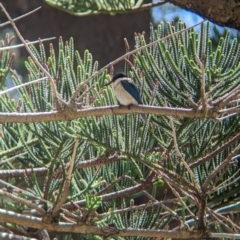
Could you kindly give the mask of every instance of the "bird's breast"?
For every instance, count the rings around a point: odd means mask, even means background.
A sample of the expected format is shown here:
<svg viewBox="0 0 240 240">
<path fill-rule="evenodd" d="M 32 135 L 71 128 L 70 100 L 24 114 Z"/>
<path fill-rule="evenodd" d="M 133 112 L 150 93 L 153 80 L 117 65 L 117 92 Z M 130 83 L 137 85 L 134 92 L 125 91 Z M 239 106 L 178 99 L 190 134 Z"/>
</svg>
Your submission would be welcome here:
<svg viewBox="0 0 240 240">
<path fill-rule="evenodd" d="M 125 105 L 126 106 L 131 104 L 135 105 L 139 104 L 138 103 L 135 98 L 133 98 L 131 94 L 123 88 L 122 84 L 120 83 L 122 82 L 118 82 L 118 83 L 114 85 L 114 90 L 116 97 L 120 103 L 121 105 Z"/>
</svg>

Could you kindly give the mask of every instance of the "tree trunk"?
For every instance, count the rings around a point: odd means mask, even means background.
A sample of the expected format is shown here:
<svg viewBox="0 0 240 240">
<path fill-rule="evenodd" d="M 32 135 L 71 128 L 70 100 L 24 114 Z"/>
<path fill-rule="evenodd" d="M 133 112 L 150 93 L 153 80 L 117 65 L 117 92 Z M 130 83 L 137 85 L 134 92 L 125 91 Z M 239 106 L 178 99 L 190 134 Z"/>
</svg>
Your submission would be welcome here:
<svg viewBox="0 0 240 240">
<path fill-rule="evenodd" d="M 238 0 L 203 0 L 199 1 L 189 0 L 169 0 L 168 2 L 195 13 L 215 23 L 220 25 L 238 29 L 239 31 L 240 29 L 240 1 Z"/>
</svg>

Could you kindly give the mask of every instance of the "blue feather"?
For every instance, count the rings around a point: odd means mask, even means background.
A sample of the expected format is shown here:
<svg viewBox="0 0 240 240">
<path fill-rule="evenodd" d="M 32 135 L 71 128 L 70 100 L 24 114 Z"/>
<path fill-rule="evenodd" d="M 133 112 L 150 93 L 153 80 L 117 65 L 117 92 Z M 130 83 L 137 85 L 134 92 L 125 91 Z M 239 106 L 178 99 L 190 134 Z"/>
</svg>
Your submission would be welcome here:
<svg viewBox="0 0 240 240">
<path fill-rule="evenodd" d="M 143 104 L 142 100 L 141 99 L 140 94 L 138 89 L 135 85 L 135 84 L 130 82 L 126 80 L 122 80 L 121 83 L 124 89 L 132 96 L 133 96 L 134 100 L 135 98 L 138 103 L 139 104 Z"/>
</svg>

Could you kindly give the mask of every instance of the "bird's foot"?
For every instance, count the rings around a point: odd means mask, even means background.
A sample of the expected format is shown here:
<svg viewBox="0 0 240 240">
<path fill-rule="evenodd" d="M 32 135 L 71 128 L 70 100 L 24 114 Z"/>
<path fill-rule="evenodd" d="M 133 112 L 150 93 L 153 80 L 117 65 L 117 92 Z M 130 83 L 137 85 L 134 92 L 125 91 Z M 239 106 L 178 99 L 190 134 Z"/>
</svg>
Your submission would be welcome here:
<svg viewBox="0 0 240 240">
<path fill-rule="evenodd" d="M 133 104 L 129 104 L 127 107 L 128 107 L 129 110 L 130 108 L 132 105 Z"/>
<path fill-rule="evenodd" d="M 124 105 L 119 104 L 119 108 L 125 107 L 124 106 Z"/>
<path fill-rule="evenodd" d="M 133 104 L 125 105 L 123 105 L 119 103 L 119 108 L 126 107 L 128 107 L 129 110 L 132 105 L 133 107 Z"/>
</svg>

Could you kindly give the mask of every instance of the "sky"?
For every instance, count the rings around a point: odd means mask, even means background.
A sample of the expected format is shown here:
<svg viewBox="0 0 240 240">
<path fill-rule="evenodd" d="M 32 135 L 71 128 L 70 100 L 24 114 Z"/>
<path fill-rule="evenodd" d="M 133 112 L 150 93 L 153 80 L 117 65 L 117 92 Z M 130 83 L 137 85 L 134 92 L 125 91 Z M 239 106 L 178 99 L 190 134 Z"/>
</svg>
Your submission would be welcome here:
<svg viewBox="0 0 240 240">
<path fill-rule="evenodd" d="M 178 17 L 184 22 L 186 23 L 187 27 L 189 27 L 203 20 L 203 18 L 195 14 L 177 7 L 172 4 L 168 3 L 165 4 L 158 7 L 152 8 L 152 20 L 154 24 L 157 24 L 162 21 L 170 21 L 170 22 Z M 221 27 L 215 24 L 211 23 L 211 34 L 215 35 L 213 30 L 215 25 L 220 35 L 223 35 L 226 31 L 226 30 L 230 29 L 233 37 L 238 37 L 240 36 L 240 32 L 231 28 Z M 159 0 L 153 0 L 153 2 L 159 2 Z"/>
</svg>

